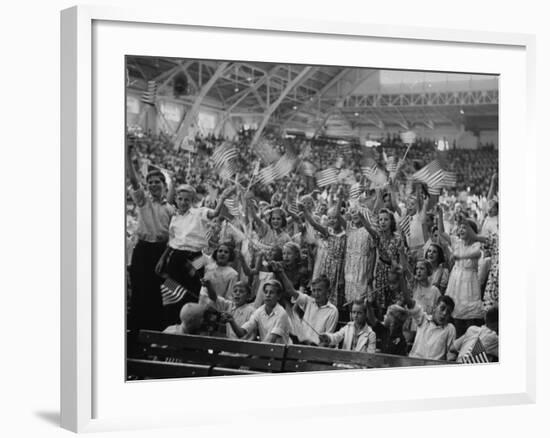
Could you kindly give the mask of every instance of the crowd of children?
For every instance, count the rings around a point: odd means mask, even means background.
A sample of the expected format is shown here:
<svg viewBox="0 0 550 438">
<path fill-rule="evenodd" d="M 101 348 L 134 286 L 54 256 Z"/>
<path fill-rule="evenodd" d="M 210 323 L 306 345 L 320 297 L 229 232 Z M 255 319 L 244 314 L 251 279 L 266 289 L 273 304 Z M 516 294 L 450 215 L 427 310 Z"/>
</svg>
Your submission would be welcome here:
<svg viewBox="0 0 550 438">
<path fill-rule="evenodd" d="M 498 210 L 496 174 L 491 179 L 486 197 L 472 190 L 430 194 L 421 182 L 409 183 L 406 160 L 399 177 L 382 186 L 362 185 L 361 193 L 352 195 L 346 181 L 318 188 L 312 178 L 292 174 L 266 185 L 252 183 L 250 162 L 234 178 L 222 180 L 209 161 L 209 151 L 198 160 L 208 174 L 199 174 L 189 161 L 183 176 L 149 167 L 140 176 L 143 160 L 154 166 L 154 149 L 146 153 L 130 140 L 127 150 L 127 169 L 131 212 L 128 221 L 128 328 L 130 344 L 140 329 L 164 330 L 170 333 L 198 333 L 206 311 L 216 316 L 217 336 L 277 343 L 298 343 L 374 353 L 379 352 L 429 359 L 462 361 L 479 339 L 490 360 L 498 360 Z"/>
</svg>

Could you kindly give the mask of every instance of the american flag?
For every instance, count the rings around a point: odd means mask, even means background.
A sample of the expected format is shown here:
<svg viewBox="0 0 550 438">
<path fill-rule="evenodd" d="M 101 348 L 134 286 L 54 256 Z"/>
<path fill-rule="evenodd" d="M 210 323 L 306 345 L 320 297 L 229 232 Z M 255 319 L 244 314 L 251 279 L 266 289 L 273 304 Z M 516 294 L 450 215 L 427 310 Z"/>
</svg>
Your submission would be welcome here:
<svg viewBox="0 0 550 438">
<path fill-rule="evenodd" d="M 237 161 L 233 159 L 227 162 L 223 163 L 219 173 L 220 177 L 225 180 L 230 179 L 238 172 L 239 167 Z"/>
<path fill-rule="evenodd" d="M 157 90 L 157 83 L 154 81 L 148 81 L 147 86 L 147 91 L 144 92 L 141 97 L 141 101 L 146 104 L 151 105 L 155 105 Z"/>
<path fill-rule="evenodd" d="M 288 206 L 288 211 L 298 216 L 299 212 L 297 201 L 297 196 L 293 196 L 289 201 Z"/>
<path fill-rule="evenodd" d="M 227 142 L 225 142 L 215 150 L 212 156 L 213 163 L 216 168 L 221 168 L 223 164 L 229 161 L 237 158 L 239 154 L 237 148 L 233 145 Z"/>
<path fill-rule="evenodd" d="M 404 235 L 407 237 L 410 237 L 410 232 L 411 216 L 407 214 L 408 215 L 403 216 L 399 222 L 399 227 Z"/>
<path fill-rule="evenodd" d="M 240 211 L 238 198 L 235 196 L 229 198 L 224 201 L 224 204 L 228 211 L 232 216 L 237 217 L 241 215 L 241 211 Z"/>
<path fill-rule="evenodd" d="M 237 148 L 233 145 L 225 141 L 222 145 L 215 150 L 212 156 L 214 167 L 220 171 L 220 176 L 224 179 L 229 179 L 238 171 L 238 167 L 237 158 L 239 154 Z"/>
<path fill-rule="evenodd" d="M 296 158 L 294 155 L 286 153 L 277 162 L 268 166 L 260 171 L 258 177 L 259 182 L 265 184 L 269 184 L 276 180 L 281 178 L 285 176 L 291 172 L 296 162 Z"/>
<path fill-rule="evenodd" d="M 184 296 L 187 292 L 187 290 L 177 282 L 175 280 L 168 278 L 161 285 L 162 302 L 163 306 L 165 306 L 178 303 Z"/>
<path fill-rule="evenodd" d="M 336 184 L 338 179 L 338 170 L 335 168 L 329 168 L 319 172 L 315 175 L 318 187 L 324 187 L 329 185 Z"/>
<path fill-rule="evenodd" d="M 428 179 L 432 178 L 439 173 L 442 175 L 443 170 L 441 164 L 438 160 L 433 160 L 425 166 L 412 175 L 412 179 L 414 179 L 425 183 L 429 185 L 428 183 Z"/>
<path fill-rule="evenodd" d="M 350 199 L 358 199 L 363 192 L 364 188 L 361 183 L 357 182 L 350 187 L 350 189 L 349 193 Z"/>
<path fill-rule="evenodd" d="M 456 173 L 452 172 L 444 171 L 444 176 L 442 182 L 443 187 L 455 187 L 457 183 L 457 180 Z"/>
<path fill-rule="evenodd" d="M 474 364 L 479 363 L 490 363 L 488 358 L 484 347 L 479 338 L 478 337 L 471 350 L 462 358 L 462 363 Z"/>
</svg>

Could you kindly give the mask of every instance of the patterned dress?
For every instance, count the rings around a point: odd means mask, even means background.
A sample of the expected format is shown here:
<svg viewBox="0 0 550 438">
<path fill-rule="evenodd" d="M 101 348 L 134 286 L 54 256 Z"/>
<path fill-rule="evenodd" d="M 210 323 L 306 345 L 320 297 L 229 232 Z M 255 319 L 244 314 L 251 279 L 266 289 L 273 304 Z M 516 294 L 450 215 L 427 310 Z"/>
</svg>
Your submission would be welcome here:
<svg viewBox="0 0 550 438">
<path fill-rule="evenodd" d="M 316 263 L 314 269 L 313 280 L 322 275 L 327 276 L 330 282 L 331 290 L 329 297 L 329 301 L 337 307 L 342 307 L 345 302 L 344 291 L 344 262 L 346 243 L 346 232 L 342 231 L 336 235 L 330 229 L 327 237 L 323 236 L 319 237 L 319 249 L 317 253 Z"/>
<path fill-rule="evenodd" d="M 499 303 L 499 253 L 498 234 L 489 234 L 486 244 L 486 248 L 491 257 L 491 262 L 484 297 L 484 306 L 485 310 Z"/>
<path fill-rule="evenodd" d="M 374 245 L 378 253 L 375 270 L 374 299 L 378 306 L 379 310 L 384 310 L 396 301 L 396 297 L 389 286 L 388 276 L 391 269 L 392 261 L 399 262 L 399 249 L 402 245 L 402 240 L 398 233 L 393 233 L 389 235 L 380 233 L 374 239 Z"/>
<path fill-rule="evenodd" d="M 345 298 L 347 303 L 359 297 L 367 291 L 367 280 L 368 264 L 369 258 L 374 250 L 372 240 L 367 230 L 363 227 L 355 227 L 349 223 L 347 230 L 347 240 L 345 260 Z"/>
<path fill-rule="evenodd" d="M 481 255 L 480 244 L 476 242 L 470 245 L 466 245 L 463 240 L 456 238 L 453 241 L 453 255 L 461 257 L 455 261 L 451 271 L 447 288 L 446 295 L 451 297 L 455 303 L 455 308 L 452 316 L 456 319 L 466 320 L 483 318 L 484 314 L 481 298 L 481 293 L 478 278 L 478 262 Z"/>
</svg>

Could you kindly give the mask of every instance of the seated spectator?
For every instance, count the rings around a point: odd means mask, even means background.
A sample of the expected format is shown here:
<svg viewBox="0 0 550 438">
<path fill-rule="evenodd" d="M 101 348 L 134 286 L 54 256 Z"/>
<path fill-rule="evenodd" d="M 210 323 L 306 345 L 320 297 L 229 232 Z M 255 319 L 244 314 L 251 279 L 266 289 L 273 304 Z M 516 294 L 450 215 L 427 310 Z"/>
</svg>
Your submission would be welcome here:
<svg viewBox="0 0 550 438">
<path fill-rule="evenodd" d="M 202 282 L 203 286 L 201 293 L 201 298 L 204 297 L 204 304 L 212 307 L 219 312 L 223 314 L 231 314 L 236 323 L 241 326 L 245 324 L 250 318 L 256 309 L 252 304 L 249 304 L 250 296 L 250 288 L 246 282 L 240 281 L 234 284 L 231 300 L 218 295 L 210 280 L 203 278 Z M 238 339 L 238 337 L 232 329 L 230 324 L 226 324 L 226 334 L 228 338 Z M 251 331 L 244 338 L 253 341 L 255 333 Z"/>
<path fill-rule="evenodd" d="M 365 301 L 358 299 L 353 302 L 350 317 L 351 321 L 335 333 L 321 333 L 319 336 L 320 344 L 326 346 L 339 346 L 341 343 L 341 349 L 374 353 L 376 349 L 376 334 L 367 323 L 367 305 Z"/>
<path fill-rule="evenodd" d="M 261 342 L 288 344 L 290 339 L 290 321 L 286 312 L 279 302 L 282 295 L 282 285 L 276 280 L 268 280 L 264 285 L 264 303 L 261 307 L 257 308 L 246 323 L 239 327 L 232 315 L 228 313 L 223 314 L 224 319 L 229 323 L 232 329 L 239 339 L 245 337 L 250 333 L 257 333 Z"/>
<path fill-rule="evenodd" d="M 409 313 L 417 324 L 417 331 L 413 346 L 409 354 L 410 357 L 439 360 L 452 360 L 453 356 L 451 352 L 451 348 L 455 340 L 456 334 L 455 328 L 450 322 L 451 314 L 454 309 L 454 302 L 450 297 L 443 295 L 439 298 L 436 307 L 432 316 L 427 315 L 415 301 L 411 299 L 409 294 L 405 294 L 405 304 L 409 309 Z"/>
<path fill-rule="evenodd" d="M 461 363 L 465 356 L 469 354 L 478 338 L 484 348 L 489 360 L 493 362 L 498 361 L 499 354 L 498 315 L 498 307 L 494 306 L 487 310 L 485 317 L 485 323 L 482 327 L 474 326 L 470 326 L 464 335 L 454 341 L 451 351 L 457 354 L 456 361 Z"/>
</svg>

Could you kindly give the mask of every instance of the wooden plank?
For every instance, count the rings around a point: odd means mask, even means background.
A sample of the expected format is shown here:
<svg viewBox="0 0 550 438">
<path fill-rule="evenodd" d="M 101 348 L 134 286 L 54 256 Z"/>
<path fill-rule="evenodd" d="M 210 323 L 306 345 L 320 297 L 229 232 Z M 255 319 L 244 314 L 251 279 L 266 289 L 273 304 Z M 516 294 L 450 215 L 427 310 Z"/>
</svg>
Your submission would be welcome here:
<svg viewBox="0 0 550 438">
<path fill-rule="evenodd" d="M 217 352 L 209 353 L 208 351 L 192 350 L 174 350 L 155 347 L 148 348 L 148 353 L 159 358 L 176 358 L 181 360 L 186 363 L 191 363 L 208 364 L 214 366 L 220 366 L 237 368 L 241 366 L 245 366 L 255 370 L 272 371 L 281 371 L 283 367 L 283 361 L 279 359 L 265 358 L 241 354 L 239 355 L 225 354 Z"/>
<path fill-rule="evenodd" d="M 349 362 L 360 364 L 370 368 L 391 367 L 415 366 L 428 365 L 439 365 L 449 363 L 444 361 L 440 361 L 411 358 L 403 356 L 390 355 L 384 354 L 359 352 L 319 347 L 301 346 L 288 346 L 287 351 L 287 359 L 305 360 L 311 362 L 329 363 L 340 362 L 344 363 Z"/>
<path fill-rule="evenodd" d="M 173 363 L 134 359 L 127 359 L 127 375 L 148 378 L 169 378 L 192 377 L 204 377 L 209 375 L 210 369 L 211 367 L 207 365 L 194 365 L 177 363 Z"/>
<path fill-rule="evenodd" d="M 190 335 L 177 335 L 151 331 L 141 330 L 139 337 L 139 342 L 147 344 L 152 344 L 165 345 L 175 349 L 179 348 L 192 349 L 222 351 L 237 353 L 243 353 L 258 356 L 283 359 L 285 352 L 285 346 L 281 344 L 272 344 L 256 342 L 204 336 Z"/>
<path fill-rule="evenodd" d="M 304 361 L 286 360 L 284 364 L 283 372 L 293 372 L 316 371 L 339 370 L 343 368 L 336 367 L 331 364 L 324 364 Z"/>
<path fill-rule="evenodd" d="M 248 375 L 263 374 L 262 372 L 242 369 L 238 369 L 218 367 L 213 367 L 211 370 L 210 375 L 213 376 L 239 375 Z"/>
</svg>

